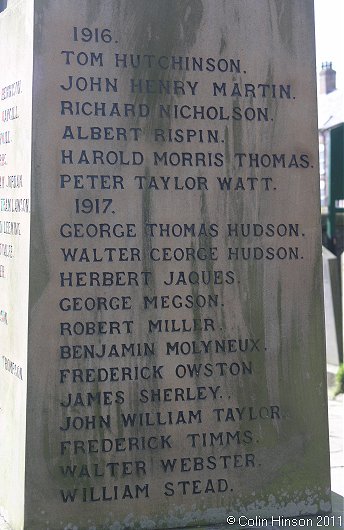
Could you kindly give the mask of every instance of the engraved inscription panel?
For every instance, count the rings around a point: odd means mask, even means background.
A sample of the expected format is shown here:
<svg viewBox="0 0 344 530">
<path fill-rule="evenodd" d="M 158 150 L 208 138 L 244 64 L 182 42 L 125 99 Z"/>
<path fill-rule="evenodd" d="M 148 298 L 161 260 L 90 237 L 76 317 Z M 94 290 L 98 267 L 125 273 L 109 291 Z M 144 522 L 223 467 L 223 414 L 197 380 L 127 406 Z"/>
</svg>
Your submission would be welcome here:
<svg viewBox="0 0 344 530">
<path fill-rule="evenodd" d="M 230 2 L 215 4 L 209 1 L 177 2 L 104 2 L 95 9 L 92 2 L 37 3 L 36 17 L 43 22 L 35 36 L 34 93 L 34 208 L 31 268 L 37 272 L 31 284 L 30 376 L 33 382 L 28 439 L 35 449 L 27 464 L 29 475 L 36 477 L 28 498 L 37 511 L 41 504 L 39 491 L 44 487 L 44 520 L 83 527 L 158 528 L 225 521 L 228 513 L 285 514 L 311 513 L 328 509 L 327 438 L 317 427 L 326 421 L 323 369 L 323 338 L 320 290 L 315 86 L 313 70 L 312 2 Z"/>
</svg>

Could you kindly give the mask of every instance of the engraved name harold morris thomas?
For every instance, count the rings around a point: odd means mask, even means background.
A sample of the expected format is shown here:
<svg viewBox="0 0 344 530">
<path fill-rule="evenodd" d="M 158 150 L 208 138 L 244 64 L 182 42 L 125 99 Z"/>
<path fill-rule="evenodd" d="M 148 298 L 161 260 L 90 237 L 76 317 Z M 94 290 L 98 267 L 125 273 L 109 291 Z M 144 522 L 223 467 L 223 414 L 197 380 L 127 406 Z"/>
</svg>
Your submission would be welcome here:
<svg viewBox="0 0 344 530">
<path fill-rule="evenodd" d="M 8 50 L 0 60 L 5 77 L 0 88 L 0 204 L 1 366 L 1 474 L 6 480 L 0 498 L 2 512 L 15 530 L 169 528 L 226 522 L 227 516 L 291 516 L 329 512 L 329 475 L 323 323 L 314 52 L 312 0 L 287 1 L 134 0 L 54 2 L 46 0 L 10 2 L 0 16 L 0 30 L 8 39 Z"/>
</svg>

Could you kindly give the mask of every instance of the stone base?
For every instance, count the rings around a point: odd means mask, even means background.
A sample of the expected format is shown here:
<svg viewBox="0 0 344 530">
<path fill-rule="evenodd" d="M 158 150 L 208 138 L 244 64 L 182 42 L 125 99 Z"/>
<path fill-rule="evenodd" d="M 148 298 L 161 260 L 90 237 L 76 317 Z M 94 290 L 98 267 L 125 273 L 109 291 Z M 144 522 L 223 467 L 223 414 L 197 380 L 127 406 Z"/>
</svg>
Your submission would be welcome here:
<svg viewBox="0 0 344 530">
<path fill-rule="evenodd" d="M 263 528 L 270 530 L 281 530 L 287 528 L 324 528 L 331 530 L 344 528 L 344 497 L 333 492 L 331 492 L 332 512 L 325 516 L 306 516 L 298 518 L 290 518 L 291 521 L 299 520 L 299 525 L 291 524 L 287 524 L 287 517 L 282 519 L 284 524 L 282 526 L 278 526 L 269 524 L 265 525 L 261 519 L 257 519 L 257 526 L 252 526 L 252 518 L 249 525 L 242 521 L 241 525 L 235 524 L 214 525 L 198 527 L 194 527 L 193 530 L 223 530 L 225 529 L 240 530 L 244 528 L 248 528 L 252 529 Z M 0 514 L 0 530 L 12 530 L 12 529 Z M 190 527 L 187 527 L 179 530 L 190 530 Z M 321 523 L 321 527 L 317 525 Z"/>
</svg>

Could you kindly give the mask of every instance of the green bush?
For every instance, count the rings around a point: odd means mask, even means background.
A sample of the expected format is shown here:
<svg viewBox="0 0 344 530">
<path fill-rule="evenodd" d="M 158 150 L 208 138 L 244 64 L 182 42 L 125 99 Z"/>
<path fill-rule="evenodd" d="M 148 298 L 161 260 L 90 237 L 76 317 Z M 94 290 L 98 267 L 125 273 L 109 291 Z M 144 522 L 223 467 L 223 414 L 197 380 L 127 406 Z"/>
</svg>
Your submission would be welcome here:
<svg viewBox="0 0 344 530">
<path fill-rule="evenodd" d="M 341 364 L 336 375 L 336 384 L 334 396 L 336 396 L 342 393 L 344 393 L 344 364 Z"/>
</svg>

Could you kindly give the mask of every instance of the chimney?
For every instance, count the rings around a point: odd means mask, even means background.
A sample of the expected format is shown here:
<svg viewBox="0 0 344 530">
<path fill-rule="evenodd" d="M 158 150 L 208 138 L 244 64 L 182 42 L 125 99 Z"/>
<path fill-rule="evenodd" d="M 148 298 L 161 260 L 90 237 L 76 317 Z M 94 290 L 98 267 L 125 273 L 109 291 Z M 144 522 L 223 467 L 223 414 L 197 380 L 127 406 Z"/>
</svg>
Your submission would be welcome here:
<svg viewBox="0 0 344 530">
<path fill-rule="evenodd" d="M 326 62 L 322 64 L 322 69 L 319 74 L 320 90 L 320 94 L 327 94 L 335 90 L 336 90 L 336 72 L 332 68 L 332 62 Z"/>
</svg>

